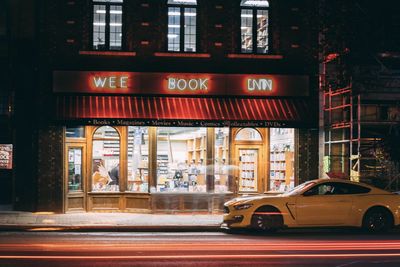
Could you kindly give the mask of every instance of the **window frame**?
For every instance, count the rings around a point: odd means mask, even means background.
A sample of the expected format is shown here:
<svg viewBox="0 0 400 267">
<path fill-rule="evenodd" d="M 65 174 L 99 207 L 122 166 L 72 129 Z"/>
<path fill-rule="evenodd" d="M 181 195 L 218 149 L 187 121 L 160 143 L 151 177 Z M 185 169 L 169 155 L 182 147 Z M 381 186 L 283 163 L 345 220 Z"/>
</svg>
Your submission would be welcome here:
<svg viewBox="0 0 400 267">
<path fill-rule="evenodd" d="M 239 22 L 239 26 L 238 37 L 239 35 L 238 41 L 239 47 L 238 49 L 240 54 L 255 54 L 260 55 L 271 54 L 270 44 L 271 39 L 270 30 L 270 5 L 269 1 L 267 1 L 269 5 L 267 6 L 269 7 L 251 6 L 243 6 L 240 2 Z M 243 10 L 251 10 L 252 12 L 252 52 L 243 52 L 242 49 L 242 20 L 241 16 Z M 267 16 L 267 22 L 268 22 L 266 30 L 267 30 L 267 52 L 263 53 L 259 52 L 257 52 L 257 47 L 258 43 L 257 36 L 257 12 L 260 10 L 266 10 L 268 15 Z"/>
<path fill-rule="evenodd" d="M 198 53 L 199 51 L 199 37 L 198 8 L 198 4 L 192 5 L 194 4 L 186 4 L 180 3 L 174 4 L 168 3 L 168 0 L 167 1 L 167 6 L 166 27 L 166 41 L 166 51 L 170 53 Z M 179 8 L 180 16 L 180 25 L 179 34 L 180 32 L 179 41 L 179 51 L 169 50 L 168 30 L 169 18 L 169 8 Z M 194 8 L 196 11 L 196 28 L 195 32 L 196 34 L 195 39 L 196 43 L 195 47 L 195 51 L 185 51 L 185 18 L 184 14 L 185 12 L 185 8 Z"/>
<path fill-rule="evenodd" d="M 98 51 L 121 51 L 125 50 L 125 38 L 126 27 L 125 18 L 126 18 L 124 10 L 124 3 L 126 2 L 110 2 L 108 1 L 104 2 L 97 0 L 91 0 L 91 31 L 90 40 L 91 50 Z M 113 6 L 120 6 L 122 11 L 122 15 L 121 22 L 122 20 L 121 35 L 122 33 L 121 40 L 121 45 L 120 49 L 110 49 L 110 7 Z M 103 49 L 95 49 L 94 46 L 94 37 L 93 39 L 94 31 L 94 6 L 97 5 L 104 5 L 105 7 L 106 12 L 105 17 L 105 45 Z"/>
</svg>

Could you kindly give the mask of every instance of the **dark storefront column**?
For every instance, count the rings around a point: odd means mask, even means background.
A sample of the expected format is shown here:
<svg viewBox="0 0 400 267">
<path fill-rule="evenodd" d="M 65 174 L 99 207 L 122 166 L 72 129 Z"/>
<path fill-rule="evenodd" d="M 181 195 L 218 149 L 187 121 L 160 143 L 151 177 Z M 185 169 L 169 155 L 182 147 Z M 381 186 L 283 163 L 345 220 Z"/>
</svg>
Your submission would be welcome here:
<svg viewBox="0 0 400 267">
<path fill-rule="evenodd" d="M 297 166 L 298 175 L 297 173 L 298 181 L 298 185 L 306 181 L 319 178 L 318 171 L 318 164 L 319 160 L 318 151 L 318 130 L 308 129 L 299 129 L 296 138 L 296 142 L 298 145 L 298 160 L 294 162 Z"/>
<path fill-rule="evenodd" d="M 38 183 L 37 200 L 37 211 L 46 211 L 63 212 L 63 200 L 64 196 L 63 183 L 63 149 L 64 145 L 63 126 L 44 126 L 39 130 L 38 157 L 38 164 L 37 179 Z"/>
</svg>

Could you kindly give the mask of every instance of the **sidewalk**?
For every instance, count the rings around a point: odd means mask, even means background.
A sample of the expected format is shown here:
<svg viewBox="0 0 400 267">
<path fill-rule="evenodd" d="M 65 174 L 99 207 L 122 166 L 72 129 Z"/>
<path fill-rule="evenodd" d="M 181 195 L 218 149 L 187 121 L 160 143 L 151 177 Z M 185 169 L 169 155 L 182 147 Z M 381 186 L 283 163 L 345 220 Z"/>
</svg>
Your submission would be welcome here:
<svg viewBox="0 0 400 267">
<path fill-rule="evenodd" d="M 0 231 L 15 230 L 40 231 L 92 231 L 186 231 L 218 231 L 222 222 L 222 214 L 193 214 L 189 213 L 179 214 L 150 214 L 128 213 L 78 213 L 62 214 L 40 213 L 9 211 L 0 211 Z"/>
</svg>

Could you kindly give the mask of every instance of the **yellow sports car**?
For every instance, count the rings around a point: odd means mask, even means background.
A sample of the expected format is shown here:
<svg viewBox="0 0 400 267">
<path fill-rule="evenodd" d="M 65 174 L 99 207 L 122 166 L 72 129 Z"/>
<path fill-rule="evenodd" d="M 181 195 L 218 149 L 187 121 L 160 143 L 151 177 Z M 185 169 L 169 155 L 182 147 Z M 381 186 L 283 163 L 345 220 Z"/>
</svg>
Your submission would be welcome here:
<svg viewBox="0 0 400 267">
<path fill-rule="evenodd" d="M 400 195 L 376 188 L 372 186 L 340 179 L 319 179 L 306 182 L 283 194 L 273 196 L 261 195 L 239 197 L 224 203 L 224 220 L 222 227 L 230 229 L 241 228 L 249 228 L 272 231 L 284 228 L 309 227 L 327 227 L 348 226 L 361 227 L 372 232 L 385 231 L 400 224 L 399 212 L 400 206 Z"/>
</svg>

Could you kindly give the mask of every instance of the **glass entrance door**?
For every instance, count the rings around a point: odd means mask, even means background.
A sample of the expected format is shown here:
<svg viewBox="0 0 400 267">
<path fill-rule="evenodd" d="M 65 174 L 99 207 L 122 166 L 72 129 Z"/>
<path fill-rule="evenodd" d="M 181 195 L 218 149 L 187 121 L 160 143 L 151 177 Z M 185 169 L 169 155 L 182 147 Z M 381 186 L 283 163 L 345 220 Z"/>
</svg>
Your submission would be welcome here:
<svg viewBox="0 0 400 267">
<path fill-rule="evenodd" d="M 239 148 L 239 192 L 258 192 L 258 154 L 258 149 L 249 149 Z"/>
<path fill-rule="evenodd" d="M 67 144 L 66 151 L 66 164 L 67 168 L 65 170 L 66 195 L 65 208 L 66 211 L 80 211 L 85 210 L 85 190 L 86 186 L 85 183 L 86 179 L 85 174 L 85 145 L 76 143 L 77 144 Z"/>
</svg>

